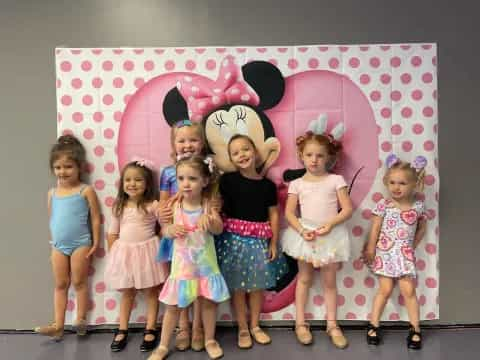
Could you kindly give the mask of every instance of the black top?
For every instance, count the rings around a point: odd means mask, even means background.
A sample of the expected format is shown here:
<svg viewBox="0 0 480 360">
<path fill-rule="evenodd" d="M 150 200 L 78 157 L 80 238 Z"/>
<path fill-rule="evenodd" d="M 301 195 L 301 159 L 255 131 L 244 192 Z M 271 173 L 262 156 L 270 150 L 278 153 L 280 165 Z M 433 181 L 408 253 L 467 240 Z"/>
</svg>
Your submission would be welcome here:
<svg viewBox="0 0 480 360">
<path fill-rule="evenodd" d="M 269 207 L 277 205 L 277 199 L 276 186 L 271 180 L 264 178 L 257 180 L 246 178 L 237 172 L 223 174 L 221 177 L 219 187 L 223 202 L 222 211 L 227 217 L 250 221 L 261 222 L 269 221 Z"/>
</svg>

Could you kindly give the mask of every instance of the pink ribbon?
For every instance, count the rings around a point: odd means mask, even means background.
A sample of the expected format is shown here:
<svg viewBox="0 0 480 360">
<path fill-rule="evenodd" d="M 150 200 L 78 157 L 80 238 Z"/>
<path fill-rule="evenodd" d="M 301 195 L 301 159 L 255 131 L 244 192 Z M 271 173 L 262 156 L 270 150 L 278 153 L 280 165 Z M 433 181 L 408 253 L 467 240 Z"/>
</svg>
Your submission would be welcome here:
<svg viewBox="0 0 480 360">
<path fill-rule="evenodd" d="M 227 104 L 247 104 L 255 106 L 260 103 L 259 97 L 254 90 L 244 79 L 240 68 L 235 63 L 235 59 L 232 55 L 228 55 L 221 63 L 220 70 L 217 80 L 211 85 L 205 84 L 204 81 L 200 81 L 189 76 L 183 76 L 177 83 L 177 88 L 187 103 L 190 119 L 194 121 L 201 121 L 205 116 L 221 106 Z"/>
<path fill-rule="evenodd" d="M 150 170 L 154 170 L 155 169 L 155 165 L 153 161 L 143 158 L 142 158 L 138 156 L 133 156 L 135 157 L 132 157 L 131 161 L 136 163 L 139 166 L 149 168 Z"/>
</svg>

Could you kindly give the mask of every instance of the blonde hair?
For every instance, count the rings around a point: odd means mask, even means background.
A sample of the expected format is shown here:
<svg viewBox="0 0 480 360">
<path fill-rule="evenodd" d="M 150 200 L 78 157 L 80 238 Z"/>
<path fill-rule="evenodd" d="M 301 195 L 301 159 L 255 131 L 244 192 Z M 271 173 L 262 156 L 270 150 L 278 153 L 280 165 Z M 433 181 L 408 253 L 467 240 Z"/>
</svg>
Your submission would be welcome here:
<svg viewBox="0 0 480 360">
<path fill-rule="evenodd" d="M 218 188 L 219 173 L 215 166 L 209 166 L 209 161 L 205 158 L 201 156 L 197 155 L 193 155 L 193 156 L 179 160 L 176 164 L 177 175 L 178 173 L 178 168 L 182 166 L 187 166 L 192 168 L 198 171 L 203 178 L 208 180 L 208 184 L 202 191 L 202 200 L 211 200 L 217 195 L 216 191 Z"/>
<path fill-rule="evenodd" d="M 399 160 L 389 167 L 386 172 L 383 178 L 383 182 L 385 186 L 387 186 L 389 177 L 393 170 L 399 170 L 407 172 L 411 175 L 414 180 L 416 184 L 417 191 L 423 191 L 424 187 L 424 179 L 426 174 L 425 167 L 417 171 L 417 169 L 413 167 L 411 163 L 409 162 Z"/>
<path fill-rule="evenodd" d="M 202 147 L 201 156 L 207 156 L 206 138 L 205 134 L 204 129 L 201 123 L 195 123 L 188 120 L 183 120 L 178 122 L 171 127 L 171 133 L 170 135 L 172 152 L 171 157 L 175 163 L 177 160 L 177 155 L 175 151 L 175 140 L 178 132 L 180 128 L 187 127 L 192 128 L 197 134 L 199 136 L 202 143 Z"/>
</svg>

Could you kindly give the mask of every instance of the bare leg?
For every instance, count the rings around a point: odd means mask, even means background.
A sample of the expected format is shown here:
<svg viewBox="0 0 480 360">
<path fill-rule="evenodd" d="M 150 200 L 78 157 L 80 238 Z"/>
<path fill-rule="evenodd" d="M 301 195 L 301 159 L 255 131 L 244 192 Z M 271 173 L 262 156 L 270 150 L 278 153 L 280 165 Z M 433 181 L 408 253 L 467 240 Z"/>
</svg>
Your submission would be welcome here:
<svg viewBox="0 0 480 360">
<path fill-rule="evenodd" d="M 255 328 L 259 326 L 259 323 L 261 308 L 263 301 L 263 290 L 257 290 L 249 293 L 248 298 L 249 298 L 250 318 L 250 327 L 251 329 Z"/>
<path fill-rule="evenodd" d="M 248 326 L 246 313 L 247 313 L 246 295 L 245 291 L 237 290 L 233 292 L 233 302 L 235 314 L 237 320 L 239 331 L 244 330 L 248 330 Z"/>
<path fill-rule="evenodd" d="M 143 291 L 145 295 L 147 309 L 147 313 L 146 330 L 156 330 L 156 325 L 157 319 L 159 306 L 158 297 L 159 290 L 158 285 L 154 287 L 145 289 Z M 147 334 L 144 338 L 147 341 L 152 341 L 155 337 L 151 334 Z"/>
<path fill-rule="evenodd" d="M 178 307 L 174 305 L 167 305 L 165 313 L 163 318 L 160 342 L 160 346 L 164 348 L 168 348 L 170 343 L 171 337 L 178 321 L 180 311 Z"/>
<path fill-rule="evenodd" d="M 419 307 L 416 295 L 415 285 L 412 278 L 408 277 L 403 277 L 398 280 L 399 284 L 400 291 L 404 298 L 410 322 L 414 326 L 415 331 L 420 332 L 419 319 Z M 414 341 L 420 341 L 419 337 L 416 335 L 411 339 Z"/>
<path fill-rule="evenodd" d="M 338 263 L 333 263 L 325 266 L 321 268 L 321 277 L 325 300 L 326 309 L 327 317 L 327 328 L 333 328 L 337 326 L 337 297 L 336 274 L 338 266 Z M 336 336 L 341 335 L 340 330 L 336 329 L 332 331 L 332 335 Z"/>
<path fill-rule="evenodd" d="M 128 330 L 128 325 L 131 312 L 134 300 L 136 296 L 136 292 L 137 292 L 135 288 L 125 289 L 121 290 L 122 294 L 120 305 L 120 314 L 119 329 L 124 330 Z M 125 336 L 124 334 L 116 334 L 114 341 L 121 341 Z"/>
<path fill-rule="evenodd" d="M 314 269 L 312 265 L 303 261 L 299 260 L 298 263 L 298 267 L 299 271 L 297 276 L 297 280 L 295 292 L 295 298 L 296 320 L 296 325 L 301 325 L 305 324 L 305 308 L 308 298 L 309 290 L 312 284 L 313 274 Z"/>
<path fill-rule="evenodd" d="M 51 260 L 55 283 L 54 296 L 55 323 L 58 328 L 64 328 L 65 314 L 68 297 L 68 291 L 70 284 L 70 257 L 55 249 L 52 249 Z"/>
<path fill-rule="evenodd" d="M 91 247 L 80 247 L 75 250 L 70 258 L 71 276 L 71 281 L 76 293 L 77 303 L 77 320 L 85 320 L 87 315 L 89 294 L 88 283 L 88 271 L 90 263 L 90 259 L 85 258 Z"/>
<path fill-rule="evenodd" d="M 201 315 L 203 322 L 203 326 L 205 334 L 205 342 L 215 339 L 216 317 L 217 304 L 207 299 L 203 298 L 198 298 L 199 302 L 200 302 L 199 306 L 201 311 Z"/>
<path fill-rule="evenodd" d="M 380 326 L 379 325 L 380 319 L 387 301 L 391 295 L 393 289 L 394 283 L 394 279 L 382 276 L 378 276 L 379 283 L 379 287 L 374 299 L 370 322 L 376 327 Z M 375 331 L 371 330 L 368 335 L 374 336 L 376 335 Z"/>
</svg>

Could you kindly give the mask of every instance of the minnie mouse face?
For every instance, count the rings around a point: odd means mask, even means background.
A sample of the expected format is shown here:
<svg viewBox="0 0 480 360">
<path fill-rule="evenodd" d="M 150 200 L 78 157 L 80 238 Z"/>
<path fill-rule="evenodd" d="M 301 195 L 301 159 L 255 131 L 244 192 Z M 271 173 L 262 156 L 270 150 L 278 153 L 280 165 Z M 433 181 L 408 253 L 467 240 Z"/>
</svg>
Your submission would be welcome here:
<svg viewBox="0 0 480 360">
<path fill-rule="evenodd" d="M 207 145 L 217 165 L 222 171 L 229 172 L 236 170 L 228 157 L 227 143 L 234 134 L 243 134 L 249 136 L 255 144 L 258 151 L 257 168 L 261 174 L 265 174 L 272 164 L 277 160 L 280 150 L 280 144 L 275 135 L 273 127 L 264 111 L 277 105 L 283 96 L 285 86 L 284 79 L 278 68 L 268 62 L 260 61 L 254 61 L 247 64 L 240 69 L 235 63 L 235 59 L 231 56 L 227 56 L 222 62 L 219 76 L 215 82 L 210 82 L 188 76 L 181 77 L 176 88 L 172 89 L 165 98 L 163 106 L 164 116 L 171 125 L 180 120 L 187 118 L 204 122 Z"/>
</svg>

